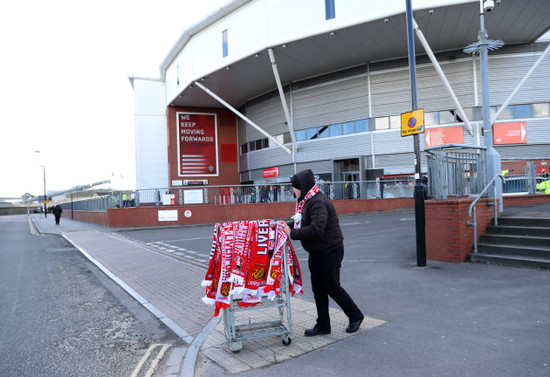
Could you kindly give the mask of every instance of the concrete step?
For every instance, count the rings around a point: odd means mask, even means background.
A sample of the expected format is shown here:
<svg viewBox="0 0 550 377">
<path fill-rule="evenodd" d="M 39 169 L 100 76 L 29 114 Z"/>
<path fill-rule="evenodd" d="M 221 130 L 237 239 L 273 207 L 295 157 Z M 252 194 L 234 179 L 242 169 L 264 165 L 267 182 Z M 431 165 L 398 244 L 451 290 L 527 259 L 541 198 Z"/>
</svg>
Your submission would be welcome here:
<svg viewBox="0 0 550 377">
<path fill-rule="evenodd" d="M 515 245 L 493 244 L 478 243 L 478 253 L 482 254 L 499 255 L 505 256 L 514 255 L 529 257 L 540 258 L 548 259 L 550 262 L 550 248 L 546 247 L 522 246 Z"/>
<path fill-rule="evenodd" d="M 550 250 L 550 237 L 534 236 L 517 235 L 501 234 L 491 234 L 487 233 L 480 236 L 479 242 L 485 244 L 499 244 L 511 246 L 513 245 L 522 246 L 532 246 L 536 247 L 547 248 Z"/>
<path fill-rule="evenodd" d="M 487 229 L 487 234 L 497 234 L 518 235 L 538 237 L 550 237 L 550 227 L 541 227 L 521 226 L 501 225 L 500 222 L 498 226 L 490 225 Z"/>
<path fill-rule="evenodd" d="M 477 254 L 472 253 L 468 255 L 468 259 L 472 262 L 490 264 L 505 266 L 517 267 L 532 268 L 550 270 L 550 259 L 529 257 L 514 255 L 509 255 L 505 256 L 499 255 L 494 255 L 477 253 Z"/>
<path fill-rule="evenodd" d="M 499 225 L 510 226 L 538 227 L 545 227 L 550 228 L 550 218 L 546 217 L 542 218 L 532 217 L 534 218 L 518 217 L 508 217 L 504 216 L 498 218 Z"/>
</svg>

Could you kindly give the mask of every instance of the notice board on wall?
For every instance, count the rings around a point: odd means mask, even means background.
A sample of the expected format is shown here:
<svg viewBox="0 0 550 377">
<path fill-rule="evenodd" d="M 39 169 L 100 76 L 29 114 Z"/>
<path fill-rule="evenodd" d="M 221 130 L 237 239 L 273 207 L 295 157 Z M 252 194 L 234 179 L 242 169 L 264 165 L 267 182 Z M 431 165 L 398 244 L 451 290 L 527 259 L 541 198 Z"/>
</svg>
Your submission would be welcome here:
<svg viewBox="0 0 550 377">
<path fill-rule="evenodd" d="M 177 144 L 179 164 L 178 165 L 178 174 L 180 177 L 191 176 L 218 176 L 218 155 L 217 114 L 197 113 L 177 112 L 177 124 L 178 140 Z"/>
</svg>

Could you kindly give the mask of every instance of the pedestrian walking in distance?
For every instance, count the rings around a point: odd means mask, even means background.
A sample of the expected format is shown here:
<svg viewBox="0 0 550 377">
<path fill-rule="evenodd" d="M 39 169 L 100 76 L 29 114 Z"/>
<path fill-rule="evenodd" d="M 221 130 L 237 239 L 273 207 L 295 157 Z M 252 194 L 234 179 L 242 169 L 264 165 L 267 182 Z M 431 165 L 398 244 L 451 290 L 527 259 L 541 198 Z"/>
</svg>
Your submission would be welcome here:
<svg viewBox="0 0 550 377">
<path fill-rule="evenodd" d="M 55 219 L 56 225 L 60 225 L 60 220 L 61 214 L 63 211 L 60 205 L 58 203 L 57 205 L 53 207 L 52 211 L 55 217 Z"/>
<path fill-rule="evenodd" d="M 316 324 L 310 329 L 305 330 L 305 336 L 311 336 L 331 334 L 331 326 L 329 314 L 329 296 L 342 308 L 350 322 L 345 331 L 351 334 L 359 329 L 364 317 L 362 313 L 350 296 L 340 284 L 340 272 L 341 264 L 344 254 L 343 236 L 336 211 L 332 203 L 319 189 L 315 182 L 313 172 L 308 169 L 299 172 L 291 178 L 292 186 L 297 199 L 296 210 L 293 223 L 285 224 L 284 231 L 291 239 L 300 241 L 304 249 L 309 253 L 308 264 L 311 276 L 311 281 L 317 312 Z"/>
</svg>

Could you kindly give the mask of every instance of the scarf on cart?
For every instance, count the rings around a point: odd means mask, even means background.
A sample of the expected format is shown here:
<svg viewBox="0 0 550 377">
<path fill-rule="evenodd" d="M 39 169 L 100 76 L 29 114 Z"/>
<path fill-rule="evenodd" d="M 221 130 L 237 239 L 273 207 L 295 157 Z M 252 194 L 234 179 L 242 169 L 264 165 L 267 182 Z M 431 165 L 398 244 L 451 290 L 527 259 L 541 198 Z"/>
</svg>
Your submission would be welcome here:
<svg viewBox="0 0 550 377">
<path fill-rule="evenodd" d="M 315 184 L 307 193 L 302 200 L 296 203 L 296 207 L 295 214 L 293 217 L 294 221 L 294 229 L 300 229 L 301 227 L 301 222 L 302 212 L 306 202 L 319 192 L 319 187 Z"/>
</svg>

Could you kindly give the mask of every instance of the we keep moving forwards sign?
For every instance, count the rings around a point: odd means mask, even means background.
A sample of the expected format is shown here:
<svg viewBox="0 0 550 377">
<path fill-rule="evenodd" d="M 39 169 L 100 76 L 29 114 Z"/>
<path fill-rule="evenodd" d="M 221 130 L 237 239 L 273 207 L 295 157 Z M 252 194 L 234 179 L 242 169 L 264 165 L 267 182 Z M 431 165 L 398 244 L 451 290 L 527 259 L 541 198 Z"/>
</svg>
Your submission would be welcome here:
<svg viewBox="0 0 550 377">
<path fill-rule="evenodd" d="M 205 113 L 189 113 L 177 112 L 178 152 L 179 164 L 178 175 L 182 177 L 191 176 L 218 176 L 218 166 L 217 115 Z"/>
</svg>

